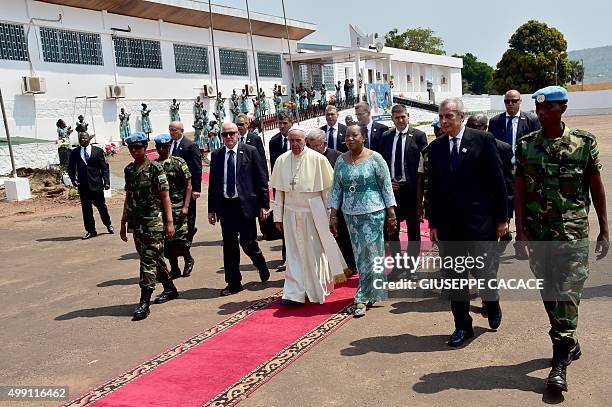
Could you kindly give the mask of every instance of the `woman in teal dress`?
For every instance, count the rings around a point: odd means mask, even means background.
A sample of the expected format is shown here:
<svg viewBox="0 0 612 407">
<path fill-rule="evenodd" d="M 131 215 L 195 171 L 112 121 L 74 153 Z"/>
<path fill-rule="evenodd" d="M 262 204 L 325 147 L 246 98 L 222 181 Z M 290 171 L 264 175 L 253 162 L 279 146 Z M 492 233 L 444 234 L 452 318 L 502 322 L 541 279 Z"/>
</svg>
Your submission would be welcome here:
<svg viewBox="0 0 612 407">
<path fill-rule="evenodd" d="M 130 137 L 131 133 L 129 120 L 130 114 L 125 112 L 125 108 L 121 108 L 120 111 L 119 117 L 120 125 L 120 137 L 122 141 L 122 144 L 125 145 L 125 141 L 124 143 L 125 138 Z"/>
<path fill-rule="evenodd" d="M 376 302 L 387 299 L 387 290 L 375 288 L 375 279 L 381 281 L 376 284 L 378 288 L 386 279 L 384 271 L 379 272 L 375 271 L 375 258 L 385 258 L 384 228 L 391 232 L 398 226 L 394 208 L 396 204 L 392 188 L 390 174 L 386 163 L 380 154 L 364 147 L 364 143 L 367 136 L 367 128 L 356 125 L 348 127 L 345 139 L 349 150 L 338 159 L 335 167 L 333 185 L 328 198 L 328 206 L 331 210 L 330 221 L 330 230 L 335 236 L 337 232 L 337 210 L 341 209 L 348 227 L 359 276 L 359 283 L 355 298 L 356 307 L 354 316 L 364 316 L 367 308 Z"/>
<path fill-rule="evenodd" d="M 206 127 L 203 120 L 199 114 L 196 114 L 194 123 L 192 127 L 194 128 L 194 142 L 198 147 L 201 153 L 205 151 L 206 147 L 206 141 L 207 135 L 204 131 Z"/>
<path fill-rule="evenodd" d="M 141 113 L 141 122 L 142 132 L 146 134 L 148 140 L 150 134 L 153 130 L 152 127 L 150 117 L 151 110 L 147 108 L 147 104 L 143 103 L 140 105 L 142 106 Z"/>
<path fill-rule="evenodd" d="M 180 112 L 180 102 L 177 102 L 176 99 L 172 99 L 172 103 L 170 107 L 170 117 L 171 121 L 181 121 L 180 115 L 179 110 Z"/>
</svg>

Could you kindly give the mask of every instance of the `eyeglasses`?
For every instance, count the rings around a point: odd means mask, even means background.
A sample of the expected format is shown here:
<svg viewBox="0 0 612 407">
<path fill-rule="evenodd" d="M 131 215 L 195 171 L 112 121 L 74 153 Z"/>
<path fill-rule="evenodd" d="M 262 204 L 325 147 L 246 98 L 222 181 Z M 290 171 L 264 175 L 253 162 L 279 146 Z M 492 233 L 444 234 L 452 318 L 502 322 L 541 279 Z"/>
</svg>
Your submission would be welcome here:
<svg viewBox="0 0 612 407">
<path fill-rule="evenodd" d="M 246 126 L 246 123 L 236 123 L 236 127 L 237 126 L 241 127 Z"/>
<path fill-rule="evenodd" d="M 503 101 L 505 102 L 503 103 L 508 104 L 515 104 L 520 102 L 520 99 L 507 99 Z"/>
<path fill-rule="evenodd" d="M 223 137 L 230 137 L 238 133 L 235 131 L 231 131 L 233 132 L 222 132 L 221 135 Z"/>
</svg>

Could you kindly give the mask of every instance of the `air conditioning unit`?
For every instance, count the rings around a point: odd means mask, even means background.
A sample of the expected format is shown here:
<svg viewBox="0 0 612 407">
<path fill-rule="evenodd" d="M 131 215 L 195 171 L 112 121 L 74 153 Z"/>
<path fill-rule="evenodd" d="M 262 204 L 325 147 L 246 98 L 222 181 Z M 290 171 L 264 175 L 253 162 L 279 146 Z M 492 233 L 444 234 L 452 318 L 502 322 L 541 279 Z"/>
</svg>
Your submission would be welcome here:
<svg viewBox="0 0 612 407">
<path fill-rule="evenodd" d="M 22 77 L 22 94 L 33 94 L 46 93 L 46 82 L 44 78 L 40 77 Z"/>
<path fill-rule="evenodd" d="M 288 86 L 286 85 L 280 85 L 280 90 L 281 96 L 287 96 L 288 94 Z"/>
<path fill-rule="evenodd" d="M 256 95 L 256 89 L 255 85 L 253 85 L 247 84 L 246 86 L 245 84 L 245 89 L 248 96 L 252 96 Z"/>
<path fill-rule="evenodd" d="M 116 85 L 108 85 L 106 88 L 107 97 L 108 99 L 125 98 L 125 88 L 124 86 Z"/>
<path fill-rule="evenodd" d="M 203 89 L 203 93 L 205 97 L 207 97 L 211 98 L 216 96 L 215 94 L 214 87 L 211 85 L 204 85 Z"/>
</svg>

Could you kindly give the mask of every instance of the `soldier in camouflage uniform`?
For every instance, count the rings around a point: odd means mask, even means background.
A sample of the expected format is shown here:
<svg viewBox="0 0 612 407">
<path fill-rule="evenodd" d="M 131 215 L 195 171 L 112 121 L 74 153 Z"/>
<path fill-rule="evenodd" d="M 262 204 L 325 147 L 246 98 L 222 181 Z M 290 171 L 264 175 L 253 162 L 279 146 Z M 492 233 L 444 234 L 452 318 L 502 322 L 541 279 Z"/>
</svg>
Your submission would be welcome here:
<svg viewBox="0 0 612 407">
<path fill-rule="evenodd" d="M 145 152 L 147 136 L 140 132 L 133 134 L 125 140 L 134 161 L 124 168 L 126 194 L 120 232 L 121 239 L 127 242 L 127 231 L 132 232 L 136 248 L 140 258 L 140 278 L 141 296 L 139 304 L 135 311 L 133 320 L 143 320 L 150 314 L 149 308 L 151 296 L 154 290 L 156 278 L 162 283 L 164 290 L 161 295 L 156 298 L 155 303 L 161 303 L 178 297 L 178 292 L 169 276 L 164 256 L 164 232 L 166 239 L 171 240 L 174 236 L 174 231 L 168 181 L 162 165 L 155 161 L 150 161 L 146 156 Z"/>
<path fill-rule="evenodd" d="M 172 206 L 173 220 L 175 230 L 174 239 L 165 241 L 164 252 L 170 263 L 170 276 L 172 279 L 181 277 L 181 271 L 179 267 L 178 260 L 179 255 L 183 257 L 186 265 L 183 277 L 189 277 L 193 268 L 194 261 L 190 253 L 190 248 L 191 244 L 189 239 L 187 222 L 186 220 L 190 203 L 192 190 L 191 181 L 191 174 L 184 159 L 177 156 L 170 156 L 169 153 L 172 140 L 170 134 L 161 134 L 154 138 L 156 147 L 159 157 L 156 161 L 163 165 L 167 178 L 169 186 L 169 195 Z"/>
<path fill-rule="evenodd" d="M 553 346 L 553 366 L 546 382 L 548 388 L 555 391 L 567 391 L 566 367 L 582 355 L 576 335 L 579 304 L 583 286 L 589 273 L 588 264 L 588 213 L 590 204 L 589 191 L 599 219 L 600 233 L 597 239 L 596 251 L 600 260 L 608 253 L 609 243 L 604 187 L 600 175 L 602 166 L 599 160 L 597 142 L 595 136 L 585 131 L 567 128 L 560 118 L 567 108 L 567 91 L 560 86 L 550 86 L 532 94 L 536 101 L 536 112 L 543 128 L 523 137 L 517 142 L 516 153 L 517 163 L 515 204 L 517 233 L 515 246 L 517 258 L 524 259 L 529 258 L 532 271 L 537 278 L 543 279 L 544 287 L 541 293 L 551 326 L 549 333 Z"/>
</svg>

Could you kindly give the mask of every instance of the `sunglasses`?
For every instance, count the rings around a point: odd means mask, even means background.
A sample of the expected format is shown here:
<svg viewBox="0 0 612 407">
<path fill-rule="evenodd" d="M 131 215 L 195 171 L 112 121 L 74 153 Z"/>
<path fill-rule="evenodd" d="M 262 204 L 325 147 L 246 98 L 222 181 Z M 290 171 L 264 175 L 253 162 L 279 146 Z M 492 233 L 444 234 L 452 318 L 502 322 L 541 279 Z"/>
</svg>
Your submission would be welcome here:
<svg viewBox="0 0 612 407">
<path fill-rule="evenodd" d="M 238 133 L 234 131 L 232 132 L 222 132 L 221 135 L 223 137 L 230 137 Z"/>
<path fill-rule="evenodd" d="M 507 104 L 515 104 L 521 101 L 519 100 L 521 99 L 508 99 L 504 100 L 504 103 Z"/>
</svg>

